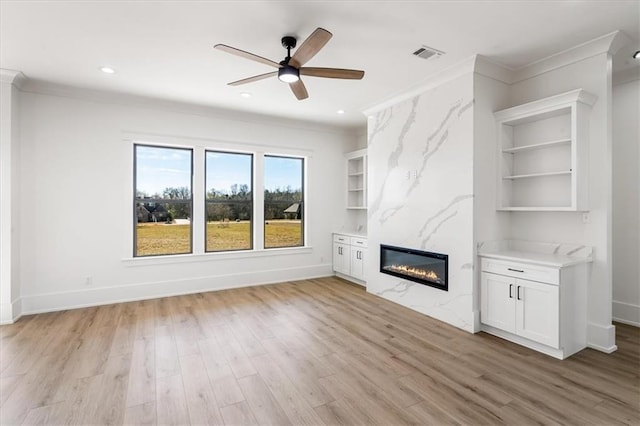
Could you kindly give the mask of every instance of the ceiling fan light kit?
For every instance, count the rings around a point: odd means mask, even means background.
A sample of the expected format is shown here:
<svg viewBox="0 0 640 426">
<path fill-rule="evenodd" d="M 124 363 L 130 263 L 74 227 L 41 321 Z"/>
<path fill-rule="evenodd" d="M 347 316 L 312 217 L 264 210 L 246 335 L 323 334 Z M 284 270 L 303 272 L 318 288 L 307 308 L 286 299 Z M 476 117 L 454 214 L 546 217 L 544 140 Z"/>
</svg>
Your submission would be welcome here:
<svg viewBox="0 0 640 426">
<path fill-rule="evenodd" d="M 320 51 L 333 35 L 323 28 L 317 28 L 301 45 L 291 57 L 291 49 L 296 47 L 297 41 L 295 37 L 286 36 L 281 39 L 281 43 L 287 50 L 287 55 L 284 60 L 278 63 L 254 54 L 222 44 L 214 45 L 216 49 L 273 67 L 279 70 L 262 74 L 228 83 L 228 85 L 236 86 L 253 82 L 277 75 L 279 80 L 289 84 L 290 88 L 298 100 L 306 99 L 308 95 L 306 88 L 299 75 L 303 75 L 324 78 L 345 79 L 362 79 L 365 71 L 347 69 L 331 68 L 312 68 L 303 66 Z"/>
<path fill-rule="evenodd" d="M 280 81 L 287 83 L 291 83 L 295 82 L 299 80 L 299 70 L 289 65 L 285 65 L 279 69 L 278 73 L 278 77 Z"/>
</svg>

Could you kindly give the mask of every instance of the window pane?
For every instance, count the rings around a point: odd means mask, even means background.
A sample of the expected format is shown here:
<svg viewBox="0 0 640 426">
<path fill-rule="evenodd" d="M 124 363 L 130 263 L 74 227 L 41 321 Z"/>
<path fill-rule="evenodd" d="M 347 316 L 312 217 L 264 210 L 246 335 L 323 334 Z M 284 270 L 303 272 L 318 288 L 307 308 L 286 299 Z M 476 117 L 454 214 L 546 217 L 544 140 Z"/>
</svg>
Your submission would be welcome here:
<svg viewBox="0 0 640 426">
<path fill-rule="evenodd" d="M 190 218 L 191 202 L 185 203 L 180 202 L 170 203 L 138 202 L 136 212 L 137 225 L 136 230 L 136 256 L 144 256 L 191 253 L 191 223 Z"/>
<path fill-rule="evenodd" d="M 303 192 L 303 159 L 271 156 L 265 156 L 265 182 L 264 206 L 265 228 L 265 248 L 288 247 L 300 246 L 304 245 L 303 230 L 304 199 Z"/>
<path fill-rule="evenodd" d="M 148 198 L 191 199 L 192 152 L 188 149 L 181 149 L 136 145 L 135 155 L 136 167 L 136 198 Z"/>
<path fill-rule="evenodd" d="M 252 181 L 252 155 L 226 152 L 206 151 L 206 158 L 206 245 L 206 251 L 248 250 L 252 248 L 252 222 L 253 204 Z"/>
<path fill-rule="evenodd" d="M 135 173 L 135 198 L 134 202 L 135 232 L 134 256 L 145 256 L 192 253 L 191 235 L 192 183 L 192 150 L 184 149 L 136 145 L 134 151 Z"/>
</svg>

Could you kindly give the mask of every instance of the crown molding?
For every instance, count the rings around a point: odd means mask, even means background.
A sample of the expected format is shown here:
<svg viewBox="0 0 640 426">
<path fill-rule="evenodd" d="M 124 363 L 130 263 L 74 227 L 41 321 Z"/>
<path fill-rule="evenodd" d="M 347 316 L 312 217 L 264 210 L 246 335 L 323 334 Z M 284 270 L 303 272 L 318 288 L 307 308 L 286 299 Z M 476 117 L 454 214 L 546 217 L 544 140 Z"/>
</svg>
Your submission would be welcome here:
<svg viewBox="0 0 640 426">
<path fill-rule="evenodd" d="M 19 89 L 23 87 L 27 80 L 25 75 L 20 71 L 0 68 L 0 83 L 11 84 L 15 86 Z"/>
<path fill-rule="evenodd" d="M 21 89 L 21 92 L 75 99 L 98 103 L 139 107 L 171 112 L 219 118 L 242 123 L 253 123 L 300 130 L 335 134 L 354 138 L 360 127 L 342 127 L 310 121 L 292 119 L 249 112 L 188 103 L 160 98 L 148 97 L 119 92 L 106 91 L 63 85 L 45 81 L 29 79 Z"/>
<path fill-rule="evenodd" d="M 515 83 L 526 80 L 545 73 L 600 54 L 605 53 L 615 54 L 620 48 L 631 41 L 625 34 L 620 31 L 615 31 L 610 33 L 578 45 L 531 63 L 515 70 L 512 83 Z"/>
<path fill-rule="evenodd" d="M 473 72 L 476 60 L 476 55 L 444 69 L 430 76 L 419 84 L 401 92 L 395 94 L 378 102 L 371 106 L 360 109 L 364 115 L 369 116 L 404 101 L 408 100 L 438 86 L 462 76 Z"/>
<path fill-rule="evenodd" d="M 474 68 L 475 73 L 479 74 L 506 84 L 512 84 L 514 81 L 514 69 L 494 61 L 483 55 L 476 55 L 476 62 Z"/>
</svg>

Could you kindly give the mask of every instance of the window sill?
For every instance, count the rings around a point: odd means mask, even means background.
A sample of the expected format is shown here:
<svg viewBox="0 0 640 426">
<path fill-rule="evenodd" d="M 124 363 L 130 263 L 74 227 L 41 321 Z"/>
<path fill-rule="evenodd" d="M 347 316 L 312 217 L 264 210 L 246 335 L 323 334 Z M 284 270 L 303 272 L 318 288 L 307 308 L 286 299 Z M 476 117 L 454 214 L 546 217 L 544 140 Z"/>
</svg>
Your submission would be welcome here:
<svg viewBox="0 0 640 426">
<path fill-rule="evenodd" d="M 125 266 L 130 267 L 189 263 L 252 258 L 257 258 L 273 256 L 308 254 L 313 252 L 313 247 L 309 246 L 303 247 L 294 247 L 253 250 L 229 252 L 220 252 L 174 255 L 166 255 L 143 257 L 139 257 L 123 258 L 122 261 Z"/>
</svg>

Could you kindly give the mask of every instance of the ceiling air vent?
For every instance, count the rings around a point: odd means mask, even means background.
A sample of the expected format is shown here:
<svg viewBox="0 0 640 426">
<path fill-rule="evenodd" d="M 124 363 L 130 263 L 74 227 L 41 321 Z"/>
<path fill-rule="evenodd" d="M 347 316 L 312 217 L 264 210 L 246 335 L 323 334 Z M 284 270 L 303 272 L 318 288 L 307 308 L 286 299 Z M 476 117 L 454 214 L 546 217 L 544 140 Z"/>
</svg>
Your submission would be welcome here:
<svg viewBox="0 0 640 426">
<path fill-rule="evenodd" d="M 434 56 L 438 57 L 444 54 L 444 52 L 438 50 L 427 46 L 423 46 L 412 53 L 414 55 L 423 59 L 428 59 Z"/>
</svg>

